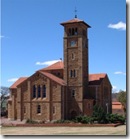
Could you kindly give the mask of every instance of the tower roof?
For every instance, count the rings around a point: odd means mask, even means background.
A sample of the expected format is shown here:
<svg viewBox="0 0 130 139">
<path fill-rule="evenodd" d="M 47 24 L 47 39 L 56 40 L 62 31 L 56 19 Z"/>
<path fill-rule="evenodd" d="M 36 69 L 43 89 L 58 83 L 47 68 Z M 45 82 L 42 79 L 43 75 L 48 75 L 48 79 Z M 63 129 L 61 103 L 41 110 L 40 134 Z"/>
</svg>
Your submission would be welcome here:
<svg viewBox="0 0 130 139">
<path fill-rule="evenodd" d="M 77 18 L 76 18 L 69 20 L 65 22 L 62 22 L 61 25 L 63 25 L 63 26 L 67 24 L 79 23 L 83 23 L 84 24 L 89 28 L 91 28 L 91 26 L 90 26 L 85 22 L 84 21 Z"/>
</svg>

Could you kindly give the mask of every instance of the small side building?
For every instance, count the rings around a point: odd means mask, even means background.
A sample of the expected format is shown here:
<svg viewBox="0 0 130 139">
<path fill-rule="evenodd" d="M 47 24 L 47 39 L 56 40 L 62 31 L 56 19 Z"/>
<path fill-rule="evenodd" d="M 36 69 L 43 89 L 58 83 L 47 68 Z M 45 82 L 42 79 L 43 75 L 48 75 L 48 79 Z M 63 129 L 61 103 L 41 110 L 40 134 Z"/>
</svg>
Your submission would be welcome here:
<svg viewBox="0 0 130 139">
<path fill-rule="evenodd" d="M 112 113 L 115 114 L 119 114 L 125 116 L 125 115 L 122 104 L 121 103 L 116 101 L 117 102 L 112 102 Z"/>
<path fill-rule="evenodd" d="M 105 112 L 108 113 L 108 112 L 111 113 L 112 111 L 112 101 L 111 97 L 112 98 L 111 94 L 112 86 L 109 79 L 107 74 L 105 73 L 100 73 L 98 74 L 89 74 L 89 91 L 88 96 L 94 99 L 95 100 L 94 103 L 104 108 Z"/>
</svg>

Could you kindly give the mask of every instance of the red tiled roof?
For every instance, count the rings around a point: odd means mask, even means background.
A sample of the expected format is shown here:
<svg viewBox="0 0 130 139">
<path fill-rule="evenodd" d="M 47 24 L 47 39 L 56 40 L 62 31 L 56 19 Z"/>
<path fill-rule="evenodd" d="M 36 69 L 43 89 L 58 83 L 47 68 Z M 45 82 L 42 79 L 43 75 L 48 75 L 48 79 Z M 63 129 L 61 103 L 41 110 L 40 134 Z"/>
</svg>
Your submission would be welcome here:
<svg viewBox="0 0 130 139">
<path fill-rule="evenodd" d="M 64 22 L 63 22 L 60 24 L 64 26 L 66 24 L 79 23 L 81 22 L 88 26 L 90 28 L 92 26 L 90 26 L 82 20 L 78 19 L 79 18 L 75 18 L 68 21 Z"/>
<path fill-rule="evenodd" d="M 17 84 L 18 85 L 27 79 L 27 77 L 22 77 L 18 79 L 10 88 L 10 89 L 14 89 L 17 88 Z"/>
<path fill-rule="evenodd" d="M 112 102 L 112 105 L 122 105 L 121 102 Z"/>
<path fill-rule="evenodd" d="M 123 107 L 121 103 L 119 102 L 112 102 L 112 109 L 123 109 Z"/>
<path fill-rule="evenodd" d="M 64 67 L 64 65 L 62 61 L 59 61 L 45 68 L 40 69 L 39 71 L 53 70 L 63 69 Z"/>
<path fill-rule="evenodd" d="M 89 85 L 97 85 L 101 84 L 101 83 L 104 77 L 105 78 L 106 77 L 106 73 L 101 73 L 97 74 L 89 74 Z"/>
<path fill-rule="evenodd" d="M 39 71 L 41 73 L 47 77 L 61 85 L 65 86 L 66 84 L 64 80 L 55 76 L 56 75 L 51 74 L 51 73 Z"/>
</svg>

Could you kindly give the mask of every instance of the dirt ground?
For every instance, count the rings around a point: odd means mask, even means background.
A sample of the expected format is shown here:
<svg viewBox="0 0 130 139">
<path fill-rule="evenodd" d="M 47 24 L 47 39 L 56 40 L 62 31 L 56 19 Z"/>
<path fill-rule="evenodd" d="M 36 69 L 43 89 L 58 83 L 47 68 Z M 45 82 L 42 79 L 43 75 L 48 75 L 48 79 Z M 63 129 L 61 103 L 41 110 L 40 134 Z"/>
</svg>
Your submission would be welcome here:
<svg viewBox="0 0 130 139">
<path fill-rule="evenodd" d="M 4 135 L 126 135 L 126 125 L 120 125 L 122 126 L 114 127 L 1 127 L 1 134 Z"/>
</svg>

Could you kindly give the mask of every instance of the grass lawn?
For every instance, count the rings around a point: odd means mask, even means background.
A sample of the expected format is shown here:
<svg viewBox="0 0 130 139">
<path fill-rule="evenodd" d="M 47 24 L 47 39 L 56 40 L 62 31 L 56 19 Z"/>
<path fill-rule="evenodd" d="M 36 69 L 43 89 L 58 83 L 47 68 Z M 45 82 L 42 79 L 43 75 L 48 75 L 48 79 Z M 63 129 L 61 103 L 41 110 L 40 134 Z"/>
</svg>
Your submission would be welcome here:
<svg viewBox="0 0 130 139">
<path fill-rule="evenodd" d="M 1 134 L 4 135 L 126 135 L 126 125 L 120 125 L 122 126 L 114 127 L 1 127 Z"/>
</svg>

